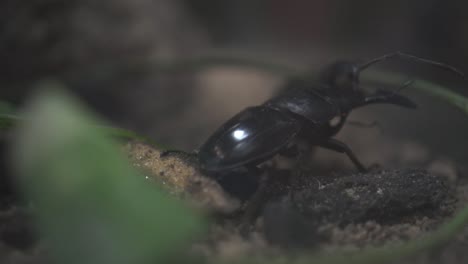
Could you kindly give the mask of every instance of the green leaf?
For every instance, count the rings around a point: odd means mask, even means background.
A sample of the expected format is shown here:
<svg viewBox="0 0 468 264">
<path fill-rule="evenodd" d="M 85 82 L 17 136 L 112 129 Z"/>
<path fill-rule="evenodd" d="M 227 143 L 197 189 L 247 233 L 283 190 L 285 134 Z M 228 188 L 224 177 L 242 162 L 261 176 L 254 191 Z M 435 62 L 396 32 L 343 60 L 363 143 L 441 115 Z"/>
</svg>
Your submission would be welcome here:
<svg viewBox="0 0 468 264">
<path fill-rule="evenodd" d="M 0 101 L 0 130 L 8 129 L 12 127 L 15 122 L 16 124 L 16 119 L 13 115 L 14 111 L 12 105 L 9 103 L 4 101 Z"/>
<path fill-rule="evenodd" d="M 98 128 L 103 130 L 106 135 L 121 139 L 128 140 L 135 140 L 147 143 L 153 146 L 160 146 L 151 139 L 140 135 L 132 131 L 120 128 L 101 125 L 94 125 Z M 10 114 L 0 114 L 0 130 L 7 130 L 12 128 L 19 123 L 23 122 L 25 118 L 22 118 L 16 115 Z"/>
<path fill-rule="evenodd" d="M 17 123 L 22 120 L 18 117 L 13 115 L 7 114 L 0 114 L 0 130 L 6 130 L 11 128 Z"/>
<path fill-rule="evenodd" d="M 409 89 L 415 89 L 424 93 L 428 95 L 439 99 L 448 103 L 457 108 L 463 112 L 468 115 L 468 98 L 464 96 L 453 91 L 449 88 L 441 85 L 436 84 L 432 82 L 424 80 L 420 80 L 412 78 L 413 82 Z M 382 84 L 389 85 L 397 85 L 401 84 L 404 80 L 408 80 L 408 76 L 401 74 L 389 72 L 369 71 L 370 73 L 364 79 Z"/>
<path fill-rule="evenodd" d="M 89 113 L 70 97 L 56 90 L 47 90 L 35 98 L 28 106 L 24 120 L 19 127 L 13 155 L 15 168 L 20 177 L 21 186 L 27 198 L 31 200 L 36 210 L 40 231 L 47 237 L 54 257 L 61 263 L 113 264 L 126 263 L 158 263 L 168 258 L 171 254 L 183 252 L 189 244 L 191 238 L 200 231 L 202 220 L 179 202 L 174 200 L 162 191 L 146 183 L 143 177 L 137 174 L 115 144 L 105 136 L 104 129 L 89 124 L 96 123 Z"/>
<path fill-rule="evenodd" d="M 4 101 L 0 101 L 0 114 L 8 114 L 13 113 L 13 106 L 9 103 Z"/>
</svg>

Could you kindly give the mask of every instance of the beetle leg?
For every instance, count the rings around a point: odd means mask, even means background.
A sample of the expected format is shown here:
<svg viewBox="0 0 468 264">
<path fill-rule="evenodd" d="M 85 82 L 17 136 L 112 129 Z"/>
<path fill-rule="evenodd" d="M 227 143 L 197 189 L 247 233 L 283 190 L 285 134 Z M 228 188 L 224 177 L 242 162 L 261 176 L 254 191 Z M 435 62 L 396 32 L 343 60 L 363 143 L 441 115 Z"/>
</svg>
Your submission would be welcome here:
<svg viewBox="0 0 468 264">
<path fill-rule="evenodd" d="M 267 200 L 269 195 L 268 194 L 268 187 L 272 180 L 272 179 L 266 170 L 261 171 L 259 186 L 258 188 L 246 205 L 244 209 L 244 213 L 241 222 L 241 232 L 245 232 L 249 230 L 251 225 L 258 216 L 263 206 Z M 260 171 L 259 167 L 249 168 L 249 169 L 253 169 L 257 171 Z"/>
<path fill-rule="evenodd" d="M 357 106 L 362 106 L 372 104 L 383 103 L 392 104 L 407 108 L 413 108 L 411 109 L 417 108 L 417 106 L 413 101 L 406 97 L 391 91 L 382 90 L 378 90 L 375 94 L 365 97 L 364 101 L 359 105 Z"/>
<path fill-rule="evenodd" d="M 323 142 L 318 145 L 324 148 L 336 151 L 341 153 L 345 153 L 357 168 L 360 172 L 366 172 L 367 170 L 351 150 L 346 144 L 342 142 L 332 138 L 330 138 Z"/>
</svg>

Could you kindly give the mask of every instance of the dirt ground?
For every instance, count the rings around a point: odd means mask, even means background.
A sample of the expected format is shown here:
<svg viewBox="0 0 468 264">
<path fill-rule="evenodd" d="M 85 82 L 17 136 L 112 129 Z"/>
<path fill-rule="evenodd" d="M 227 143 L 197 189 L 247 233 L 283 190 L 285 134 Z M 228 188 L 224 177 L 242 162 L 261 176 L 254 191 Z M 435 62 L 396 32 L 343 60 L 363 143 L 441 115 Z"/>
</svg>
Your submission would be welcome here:
<svg viewBox="0 0 468 264">
<path fill-rule="evenodd" d="M 141 170 L 149 183 L 163 186 L 175 196 L 189 202 L 212 217 L 213 221 L 208 236 L 192 247 L 195 253 L 227 260 L 240 256 L 265 255 L 287 256 L 296 252 L 324 252 L 329 253 L 347 251 L 354 252 L 370 246 L 394 245 L 414 239 L 423 238 L 448 220 L 468 202 L 468 181 L 459 173 L 455 176 L 429 173 L 424 168 L 394 169 L 373 168 L 367 173 L 340 172 L 326 173 L 328 169 L 312 168 L 305 163 L 292 170 L 280 169 L 270 169 L 262 197 L 256 200 L 260 206 L 252 206 L 252 199 L 247 199 L 248 195 L 239 196 L 236 188 L 249 186 L 251 195 L 259 185 L 249 177 L 240 177 L 237 182 L 208 178 L 199 172 L 192 157 L 185 155 L 171 155 L 161 160 L 159 151 L 141 143 L 128 143 L 124 148 L 135 167 Z M 0 211 L 0 263 L 48 263 L 47 251 L 31 228 L 30 212 L 26 206 L 3 196 Z M 468 244 L 468 230 L 457 236 L 455 240 L 445 247 L 435 252 L 428 252 L 405 261 L 415 263 L 461 263 L 468 258 L 468 253 L 465 249 Z M 227 185 L 231 185 L 230 194 L 225 191 Z M 249 218 L 245 216 L 245 211 L 250 212 Z"/>
</svg>

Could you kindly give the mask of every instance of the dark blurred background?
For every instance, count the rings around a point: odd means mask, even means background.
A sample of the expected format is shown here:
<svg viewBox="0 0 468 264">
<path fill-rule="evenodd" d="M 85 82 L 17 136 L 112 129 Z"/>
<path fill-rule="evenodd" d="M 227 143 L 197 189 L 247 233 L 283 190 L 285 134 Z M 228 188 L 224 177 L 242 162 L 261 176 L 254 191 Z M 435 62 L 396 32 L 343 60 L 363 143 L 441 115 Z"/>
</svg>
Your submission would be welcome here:
<svg viewBox="0 0 468 264">
<path fill-rule="evenodd" d="M 195 148 L 222 122 L 246 106 L 260 104 L 280 88 L 285 78 L 250 68 L 218 66 L 195 71 L 168 72 L 154 66 L 154 62 L 169 62 L 212 53 L 261 59 L 296 66 L 312 73 L 336 59 L 367 59 L 398 50 L 451 64 L 468 73 L 468 2 L 440 0 L 347 1 L 339 0 L 254 0 L 248 1 L 184 0 L 1 0 L 0 5 L 0 98 L 20 107 L 34 91 L 34 85 L 45 78 L 62 81 L 96 112 L 114 125 L 131 129 L 148 136 L 165 145 L 188 150 Z M 408 89 L 405 93 L 421 105 L 419 110 L 410 112 L 386 106 L 375 106 L 356 111 L 350 119 L 366 122 L 378 120 L 383 128 L 383 132 L 376 129 L 348 127 L 339 134 L 366 163 L 380 162 L 387 165 L 444 159 L 463 163 L 467 156 L 464 137 L 468 132 L 468 121 L 463 114 L 441 102 Z M 467 84 L 455 76 L 429 66 L 400 61 L 395 61 L 382 67 L 446 85 L 468 96 Z M 323 160 L 340 159 L 339 155 L 326 153 L 321 156 Z"/>
</svg>

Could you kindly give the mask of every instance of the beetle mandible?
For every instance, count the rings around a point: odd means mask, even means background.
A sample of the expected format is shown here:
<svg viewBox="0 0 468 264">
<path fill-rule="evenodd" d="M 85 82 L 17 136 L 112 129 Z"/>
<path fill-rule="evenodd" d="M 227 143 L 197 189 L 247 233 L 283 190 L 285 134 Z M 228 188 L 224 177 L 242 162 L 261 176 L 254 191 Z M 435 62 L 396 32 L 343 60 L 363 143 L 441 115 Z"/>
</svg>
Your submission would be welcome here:
<svg viewBox="0 0 468 264">
<path fill-rule="evenodd" d="M 325 69 L 320 76 L 319 81 L 315 84 L 308 81 L 302 81 L 290 82 L 280 94 L 270 99 L 261 105 L 247 108 L 230 119 L 211 135 L 198 151 L 198 161 L 202 170 L 209 173 L 221 173 L 241 168 L 254 169 L 277 154 L 295 153 L 290 149 L 295 147 L 294 142 L 298 139 L 304 140 L 311 145 L 315 145 L 346 154 L 359 171 L 367 170 L 346 144 L 333 138 L 343 126 L 350 112 L 356 108 L 372 104 L 391 104 L 406 108 L 417 108 L 416 103 L 394 91 L 380 89 L 372 94 L 366 94 L 359 85 L 359 76 L 363 70 L 377 63 L 393 58 L 402 58 L 433 65 L 456 73 L 464 77 L 464 74 L 452 66 L 401 52 L 393 52 L 363 63 L 347 61 L 336 62 Z"/>
</svg>

